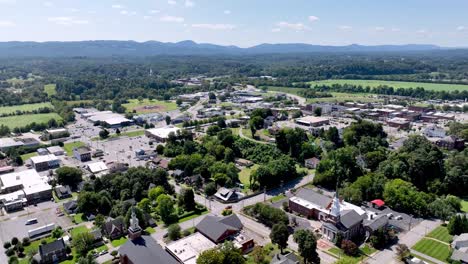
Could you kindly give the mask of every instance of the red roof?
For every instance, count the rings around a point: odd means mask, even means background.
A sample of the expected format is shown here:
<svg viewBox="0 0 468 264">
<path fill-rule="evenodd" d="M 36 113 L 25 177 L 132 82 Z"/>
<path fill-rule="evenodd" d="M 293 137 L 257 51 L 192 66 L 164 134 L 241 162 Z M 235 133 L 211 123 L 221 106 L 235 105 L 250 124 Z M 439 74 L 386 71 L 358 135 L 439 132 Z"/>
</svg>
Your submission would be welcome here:
<svg viewBox="0 0 468 264">
<path fill-rule="evenodd" d="M 379 199 L 376 199 L 370 202 L 372 203 L 378 206 L 379 207 L 381 207 L 386 204 L 385 203 L 383 200 Z"/>
</svg>

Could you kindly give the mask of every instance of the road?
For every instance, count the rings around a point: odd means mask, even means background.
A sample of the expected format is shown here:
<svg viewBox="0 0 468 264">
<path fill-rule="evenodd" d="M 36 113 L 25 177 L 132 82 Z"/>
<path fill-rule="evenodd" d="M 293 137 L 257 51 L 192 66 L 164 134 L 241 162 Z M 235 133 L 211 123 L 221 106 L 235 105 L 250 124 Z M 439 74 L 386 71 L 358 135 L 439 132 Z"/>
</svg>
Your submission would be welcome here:
<svg viewBox="0 0 468 264">
<path fill-rule="evenodd" d="M 298 104 L 304 106 L 302 105 L 306 105 L 306 98 L 296 95 L 288 93 L 281 92 L 277 91 L 268 91 L 268 93 L 281 93 L 285 94 L 289 97 L 293 98 L 293 99 L 297 100 Z"/>
<path fill-rule="evenodd" d="M 407 245 L 410 249 L 413 246 L 427 234 L 440 225 L 442 223 L 439 221 L 424 220 L 409 231 L 405 234 L 399 235 L 399 241 L 398 243 Z M 390 248 L 383 250 L 379 252 L 367 260 L 367 263 L 371 264 L 396 263 L 400 263 L 396 258 L 396 244 Z"/>
</svg>

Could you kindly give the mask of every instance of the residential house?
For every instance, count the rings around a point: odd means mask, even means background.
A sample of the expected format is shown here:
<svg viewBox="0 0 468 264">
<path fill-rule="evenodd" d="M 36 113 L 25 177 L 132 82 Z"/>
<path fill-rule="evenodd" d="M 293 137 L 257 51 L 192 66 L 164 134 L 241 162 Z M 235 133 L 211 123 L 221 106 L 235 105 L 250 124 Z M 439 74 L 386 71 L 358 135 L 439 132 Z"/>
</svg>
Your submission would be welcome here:
<svg viewBox="0 0 468 264">
<path fill-rule="evenodd" d="M 116 239 L 121 237 L 125 235 L 126 234 L 125 225 L 123 219 L 119 217 L 119 218 L 114 219 L 110 218 L 108 218 L 104 224 L 103 228 L 103 232 L 108 238 L 112 239 Z"/>
<path fill-rule="evenodd" d="M 64 209 L 67 214 L 74 214 L 76 213 L 78 208 L 76 200 L 72 200 L 64 203 L 63 206 Z"/>
<path fill-rule="evenodd" d="M 221 202 L 226 203 L 238 201 L 243 195 L 233 189 L 229 189 L 222 187 L 214 194 L 215 198 Z"/>
<path fill-rule="evenodd" d="M 462 263 L 468 263 L 468 233 L 464 233 L 457 236 L 454 236 L 451 245 L 453 252 L 450 258 L 451 258 L 452 261 L 458 261 Z"/>
<path fill-rule="evenodd" d="M 55 191 L 57 198 L 62 199 L 68 198 L 72 196 L 72 192 L 69 186 L 67 185 L 68 186 L 57 185 L 54 190 L 56 190 Z"/>
<path fill-rule="evenodd" d="M 299 257 L 292 252 L 289 253 L 285 255 L 283 255 L 279 253 L 275 254 L 274 256 L 271 260 L 270 264 L 300 264 L 301 262 Z"/>
<path fill-rule="evenodd" d="M 307 159 L 303 162 L 305 163 L 305 167 L 311 169 L 316 169 L 320 161 L 318 158 L 314 157 L 312 158 Z"/>
<path fill-rule="evenodd" d="M 436 145 L 442 148 L 444 148 L 450 150 L 456 149 L 459 150 L 463 150 L 464 148 L 465 143 L 464 140 L 455 136 L 451 135 L 443 138 L 436 141 Z"/>
<path fill-rule="evenodd" d="M 234 214 L 224 217 L 220 217 L 209 215 L 200 221 L 195 227 L 197 231 L 201 233 L 215 243 L 220 243 L 232 236 L 238 233 L 243 227 L 243 225 L 239 218 Z"/>
<path fill-rule="evenodd" d="M 62 238 L 59 239 L 54 241 L 50 243 L 44 244 L 40 244 L 39 246 L 38 253 L 38 257 L 39 263 L 43 264 L 49 264 L 61 262 L 67 258 L 66 248 L 66 244 Z"/>
</svg>

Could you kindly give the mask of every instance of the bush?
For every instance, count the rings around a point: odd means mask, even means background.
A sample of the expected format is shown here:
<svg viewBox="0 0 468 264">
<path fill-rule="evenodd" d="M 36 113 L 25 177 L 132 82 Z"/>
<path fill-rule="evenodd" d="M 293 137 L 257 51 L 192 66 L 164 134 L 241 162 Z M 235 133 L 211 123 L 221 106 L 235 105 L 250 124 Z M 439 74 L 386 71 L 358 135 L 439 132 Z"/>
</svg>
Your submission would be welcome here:
<svg viewBox="0 0 468 264">
<path fill-rule="evenodd" d="M 19 241 L 20 240 L 16 237 L 13 237 L 11 241 L 12 246 L 13 245 L 17 245 Z"/>
<path fill-rule="evenodd" d="M 24 237 L 22 240 L 23 247 L 24 246 L 28 246 L 32 243 L 30 243 L 30 239 L 28 237 Z"/>
<path fill-rule="evenodd" d="M 349 240 L 343 240 L 341 244 L 341 248 L 345 254 L 351 256 L 355 256 L 357 255 L 359 251 L 357 245 L 353 242 Z"/>
<path fill-rule="evenodd" d="M 181 229 L 179 225 L 177 224 L 173 224 L 169 226 L 168 231 L 168 235 L 169 239 L 173 241 L 178 240 L 181 236 Z"/>
<path fill-rule="evenodd" d="M 156 150 L 159 155 L 162 155 L 164 152 L 165 147 L 163 145 L 159 144 L 158 146 L 157 144 Z"/>
<path fill-rule="evenodd" d="M 41 244 L 43 245 L 47 244 L 47 240 L 43 239 L 42 241 L 41 239 Z"/>
<path fill-rule="evenodd" d="M 10 248 L 6 250 L 5 253 L 8 257 L 14 255 L 15 253 L 14 249 L 12 248 Z"/>
<path fill-rule="evenodd" d="M 8 261 L 8 264 L 18 264 L 19 262 L 18 257 L 14 256 L 11 256 Z"/>
<path fill-rule="evenodd" d="M 114 250 L 110 253 L 111 255 L 112 256 L 115 258 L 118 254 L 118 251 L 117 250 Z"/>
<path fill-rule="evenodd" d="M 11 243 L 8 241 L 4 243 L 3 246 L 6 250 L 7 249 L 11 247 Z"/>
<path fill-rule="evenodd" d="M 222 211 L 222 215 L 224 216 L 227 216 L 232 214 L 232 209 L 225 209 Z"/>
<path fill-rule="evenodd" d="M 192 234 L 191 233 L 190 231 L 186 229 L 186 230 L 183 231 L 183 236 L 186 237 Z"/>
</svg>

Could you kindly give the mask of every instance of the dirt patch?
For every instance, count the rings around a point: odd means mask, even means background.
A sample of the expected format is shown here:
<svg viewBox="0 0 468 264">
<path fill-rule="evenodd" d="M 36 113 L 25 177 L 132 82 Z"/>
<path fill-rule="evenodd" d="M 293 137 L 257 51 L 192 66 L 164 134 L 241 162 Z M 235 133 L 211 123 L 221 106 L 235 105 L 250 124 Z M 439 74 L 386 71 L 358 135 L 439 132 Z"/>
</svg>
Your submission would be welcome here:
<svg viewBox="0 0 468 264">
<path fill-rule="evenodd" d="M 159 105 L 146 105 L 144 106 L 139 106 L 134 108 L 135 111 L 139 113 L 149 113 L 160 112 L 164 112 L 166 108 L 165 106 Z"/>
</svg>

